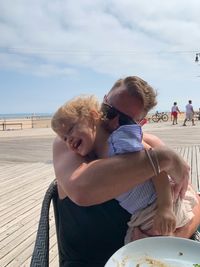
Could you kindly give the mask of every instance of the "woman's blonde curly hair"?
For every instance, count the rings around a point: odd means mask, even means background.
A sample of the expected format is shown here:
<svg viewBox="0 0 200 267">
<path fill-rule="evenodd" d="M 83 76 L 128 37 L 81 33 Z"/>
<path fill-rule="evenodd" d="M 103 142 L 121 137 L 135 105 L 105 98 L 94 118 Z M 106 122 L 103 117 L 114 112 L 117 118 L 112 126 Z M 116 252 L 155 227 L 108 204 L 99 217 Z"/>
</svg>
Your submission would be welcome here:
<svg viewBox="0 0 200 267">
<path fill-rule="evenodd" d="M 75 124 L 78 120 L 85 119 L 93 119 L 92 111 L 93 111 L 97 112 L 101 117 L 100 106 L 100 105 L 96 97 L 93 95 L 87 96 L 83 95 L 74 98 L 66 102 L 65 104 L 58 108 L 58 109 L 54 114 L 51 120 L 51 126 L 54 131 L 59 135 L 61 135 L 66 128 L 67 130 L 68 125 L 72 123 Z"/>
</svg>

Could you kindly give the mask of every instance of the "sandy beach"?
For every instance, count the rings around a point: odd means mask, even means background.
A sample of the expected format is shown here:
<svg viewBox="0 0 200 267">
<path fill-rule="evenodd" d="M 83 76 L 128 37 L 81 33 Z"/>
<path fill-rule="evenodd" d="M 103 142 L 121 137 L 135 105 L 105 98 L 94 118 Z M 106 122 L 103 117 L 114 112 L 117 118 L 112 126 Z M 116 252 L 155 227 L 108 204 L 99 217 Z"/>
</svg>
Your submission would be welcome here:
<svg viewBox="0 0 200 267">
<path fill-rule="evenodd" d="M 42 122 L 38 123 L 39 128 L 29 128 L 6 130 L 4 131 L 0 130 L 0 162 L 6 162 L 4 161 L 13 162 L 48 162 L 52 160 L 52 144 L 55 134 L 50 127 L 41 127 L 43 123 L 43 119 Z M 178 125 L 172 125 L 171 119 L 167 122 L 160 122 L 156 123 L 152 122 L 148 123 L 143 126 L 143 131 L 152 133 L 156 135 L 161 138 L 168 145 L 174 147 L 188 145 L 193 144 L 200 145 L 200 121 L 195 120 L 196 126 L 192 127 L 191 122 L 187 122 L 187 127 L 182 127 L 183 118 L 181 118 Z M 46 123 L 50 126 L 50 118 Z M 20 123 L 24 121 L 18 119 L 17 122 Z"/>
<path fill-rule="evenodd" d="M 0 131 L 3 130 L 9 131 L 12 130 L 31 129 L 36 128 L 50 128 L 51 126 L 51 118 L 49 117 L 38 117 L 31 116 L 33 117 L 19 118 L 0 119 Z"/>
</svg>

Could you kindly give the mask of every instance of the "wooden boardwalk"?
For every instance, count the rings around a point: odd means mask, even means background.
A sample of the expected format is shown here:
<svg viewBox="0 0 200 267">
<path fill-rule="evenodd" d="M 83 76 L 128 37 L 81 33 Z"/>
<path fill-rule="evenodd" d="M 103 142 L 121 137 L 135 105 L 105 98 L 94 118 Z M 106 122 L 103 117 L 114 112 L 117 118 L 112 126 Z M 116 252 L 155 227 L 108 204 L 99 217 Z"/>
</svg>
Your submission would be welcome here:
<svg viewBox="0 0 200 267">
<path fill-rule="evenodd" d="M 16 131 L 9 133 L 0 133 L 0 232 L 0 266 L 17 267 L 25 267 L 30 265 L 30 261 L 34 245 L 42 201 L 45 192 L 49 184 L 54 178 L 54 173 L 52 163 L 52 158 L 51 147 L 54 136 L 51 131 L 46 130 L 41 134 L 40 129 Z M 167 123 L 150 124 L 144 126 L 144 131 L 153 133 L 160 137 L 170 146 L 176 149 L 187 161 L 191 167 L 191 176 L 194 187 L 198 190 L 200 186 L 200 122 L 194 127 L 189 126 L 185 127 L 177 126 L 173 127 L 170 122 Z M 53 212 L 51 207 L 50 218 L 50 266 L 54 267 L 58 266 L 57 248 Z"/>
<path fill-rule="evenodd" d="M 42 201 L 45 190 L 54 178 L 54 174 L 52 164 L 38 163 L 21 163 L 19 164 L 5 164 L 1 166 L 0 179 L 1 186 L 0 195 L 0 266 L 11 266 L 15 267 L 20 266 L 30 266 L 30 259 L 33 249 Z M 57 252 L 55 231 L 53 214 L 51 210 L 51 224 L 52 228 L 50 232 L 51 234 L 51 246 L 50 261 L 52 261 L 53 266 L 58 266 L 53 264 L 54 260 L 57 262 Z"/>
</svg>

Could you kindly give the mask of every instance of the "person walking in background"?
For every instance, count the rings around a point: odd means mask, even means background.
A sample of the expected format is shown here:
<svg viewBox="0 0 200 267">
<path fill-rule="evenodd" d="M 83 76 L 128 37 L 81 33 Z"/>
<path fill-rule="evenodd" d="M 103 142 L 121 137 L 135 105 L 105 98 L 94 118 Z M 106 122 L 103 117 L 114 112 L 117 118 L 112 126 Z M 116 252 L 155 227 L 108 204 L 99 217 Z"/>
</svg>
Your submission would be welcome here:
<svg viewBox="0 0 200 267">
<path fill-rule="evenodd" d="M 185 119 L 183 125 L 184 126 L 186 126 L 186 122 L 187 120 L 191 120 L 192 121 L 192 125 L 195 126 L 194 121 L 194 112 L 192 104 L 192 100 L 189 100 L 187 105 L 186 106 L 186 114 Z"/>
<path fill-rule="evenodd" d="M 199 109 L 198 116 L 198 120 L 200 120 L 200 107 Z"/>
<path fill-rule="evenodd" d="M 178 111 L 180 114 L 180 111 L 177 105 L 177 102 L 174 102 L 174 104 L 171 109 L 171 113 L 173 121 L 172 124 L 174 125 L 179 123 L 177 121 L 178 117 Z"/>
</svg>

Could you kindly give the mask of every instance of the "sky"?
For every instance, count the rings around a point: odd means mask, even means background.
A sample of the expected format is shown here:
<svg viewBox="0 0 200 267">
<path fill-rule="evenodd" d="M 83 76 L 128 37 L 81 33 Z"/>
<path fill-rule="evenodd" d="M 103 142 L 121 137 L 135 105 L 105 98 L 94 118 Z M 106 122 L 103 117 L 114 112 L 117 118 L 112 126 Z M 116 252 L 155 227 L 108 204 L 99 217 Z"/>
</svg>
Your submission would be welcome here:
<svg viewBox="0 0 200 267">
<path fill-rule="evenodd" d="M 200 106 L 200 62 L 195 62 L 196 53 L 200 53 L 200 0 L 170 0 L 166 1 L 154 0 L 31 0 L 0 0 L 0 114 L 11 113 L 53 113 L 62 104 L 75 96 L 83 94 L 95 94 L 101 102 L 103 97 L 113 85 L 117 79 L 132 75 L 140 77 L 149 83 L 158 93 L 158 104 L 155 110 L 162 111 L 170 111 L 173 101 L 177 102 L 180 110 L 183 111 L 190 98 L 196 111 Z"/>
</svg>

